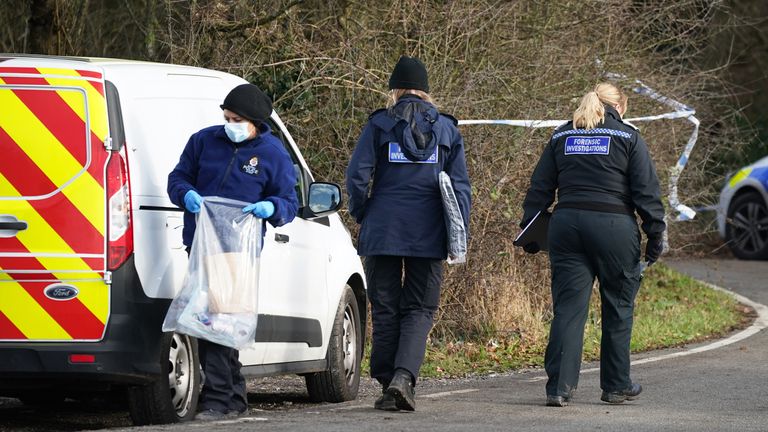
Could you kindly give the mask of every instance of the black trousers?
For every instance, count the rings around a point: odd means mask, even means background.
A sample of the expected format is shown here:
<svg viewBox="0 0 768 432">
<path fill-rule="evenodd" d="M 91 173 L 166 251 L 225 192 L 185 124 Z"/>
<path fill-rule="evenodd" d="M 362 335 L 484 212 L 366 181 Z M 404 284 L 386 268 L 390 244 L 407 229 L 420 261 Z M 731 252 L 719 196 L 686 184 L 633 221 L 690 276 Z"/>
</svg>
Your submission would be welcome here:
<svg viewBox="0 0 768 432">
<path fill-rule="evenodd" d="M 198 339 L 198 353 L 203 373 L 205 377 L 203 387 L 200 394 L 198 408 L 201 411 L 210 409 L 225 413 L 231 411 L 243 412 L 248 408 L 246 383 L 241 371 L 242 365 L 239 361 L 239 352 L 232 348 L 207 341 L 203 339 Z M 187 246 L 185 250 L 189 256 L 191 247 Z"/>
<path fill-rule="evenodd" d="M 371 376 L 387 386 L 392 378 L 396 369 L 400 368 L 409 371 L 415 379 L 419 376 L 419 370 L 425 355 L 426 341 L 433 324 L 434 315 L 438 307 L 443 273 L 443 262 L 439 259 L 420 258 L 396 256 L 368 256 L 365 261 L 365 266 L 372 317 L 372 348 L 370 364 Z"/>
<path fill-rule="evenodd" d="M 246 383 L 240 369 L 242 365 L 239 361 L 239 352 L 235 349 L 204 340 L 198 339 L 198 352 L 205 378 L 199 401 L 199 411 L 211 409 L 225 413 L 231 411 L 243 412 L 247 408 Z"/>
<path fill-rule="evenodd" d="M 568 396 L 577 387 L 582 356 L 584 328 L 588 313 L 589 300 L 595 278 L 598 279 L 602 305 L 601 309 L 602 327 L 600 369 L 600 384 L 604 391 L 624 390 L 631 385 L 629 348 L 633 323 L 634 301 L 640 285 L 640 235 L 635 218 L 628 215 L 573 209 L 557 209 L 551 219 L 548 233 L 550 262 L 552 271 L 552 292 L 554 316 L 551 326 L 549 342 L 545 354 L 545 368 L 549 378 L 545 388 L 548 395 Z"/>
</svg>

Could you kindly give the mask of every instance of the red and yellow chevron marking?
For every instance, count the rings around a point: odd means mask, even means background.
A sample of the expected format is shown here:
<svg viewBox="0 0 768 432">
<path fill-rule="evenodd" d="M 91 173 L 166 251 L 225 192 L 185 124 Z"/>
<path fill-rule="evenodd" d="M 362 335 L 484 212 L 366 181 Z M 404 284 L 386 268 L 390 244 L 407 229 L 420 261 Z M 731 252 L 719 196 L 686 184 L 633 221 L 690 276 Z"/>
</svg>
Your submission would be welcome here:
<svg viewBox="0 0 768 432">
<path fill-rule="evenodd" d="M 23 207 L 12 202 L 0 203 L 0 207 L 10 210 L 13 205 L 18 211 L 24 213 L 33 212 L 44 219 L 51 227 L 74 250 L 82 254 L 101 254 L 104 248 L 104 237 L 64 194 L 59 193 L 46 200 L 29 200 L 25 202 L 32 208 Z M 4 157 L 0 158 L 0 175 L 6 174 L 6 179 L 13 178 L 14 195 L 0 195 L 3 196 L 31 196 L 40 195 L 55 190 L 56 186 L 24 152 L 17 146 L 10 144 L 12 141 L 2 128 L 0 128 L 0 144 L 4 150 Z M 103 268 L 103 262 L 95 262 L 89 267 L 95 270 Z M 5 247 L 0 238 L 0 251 L 12 251 L 11 247 Z M 5 192 L 12 193 L 9 179 Z"/>
<path fill-rule="evenodd" d="M 0 335 L 4 335 L 8 337 L 6 338 L 11 340 L 15 339 L 25 339 L 25 335 L 13 324 L 7 316 L 0 311 Z"/>
<path fill-rule="evenodd" d="M 64 256 L 57 257 L 15 258 L 0 257 L 0 289 L 3 293 L 0 303 L 0 311 L 25 335 L 25 339 L 48 340 L 86 339 L 91 340 L 100 339 L 109 316 L 109 288 L 101 278 L 101 274 L 91 270 L 89 264 L 74 255 L 67 257 L 66 251 Z M 13 214 L 26 214 L 28 225 L 36 228 L 19 232 L 15 237 L 0 239 L 6 247 L 22 253 L 50 249 L 68 251 L 70 255 L 76 253 L 43 218 L 40 214 L 32 210 L 30 204 L 22 199 L 3 203 L 3 208 Z M 55 280 L 82 280 L 86 282 L 72 282 L 80 291 L 76 299 L 67 301 L 53 301 L 43 296 L 43 289 Z M 5 177 L 0 174 L 0 196 L 20 196 L 12 187 Z M 43 279 L 49 282 L 20 282 L 29 278 Z M 31 274 L 12 271 L 19 269 L 44 272 Z M 13 339 L 11 334 L 0 334 L 0 340 Z M 60 270 L 45 272 L 50 269 Z"/>
<path fill-rule="evenodd" d="M 103 172 L 107 154 L 103 146 L 108 131 L 104 85 L 98 72 L 64 69 L 0 68 L 0 85 L 8 85 L 0 90 L 0 199 L 0 214 L 10 214 L 28 223 L 28 229 L 18 232 L 15 237 L 0 239 L 0 340 L 98 340 L 102 338 L 109 315 L 109 286 L 103 282 L 105 247 L 105 196 Z M 64 301 L 50 299 L 44 295 L 44 289 L 55 281 L 65 281 L 79 290 L 76 298 Z"/>
<path fill-rule="evenodd" d="M 50 340 L 61 339 L 98 340 L 102 336 L 109 312 L 109 292 L 100 280 L 85 282 L 71 282 L 79 291 L 79 295 L 74 299 L 66 301 L 58 301 L 47 298 L 44 294 L 44 289 L 52 282 L 22 282 L 12 279 L 12 276 L 24 281 L 25 274 L 0 274 L 0 287 L 5 295 L 0 305 L 0 313 L 5 314 L 24 336 L 29 339 L 46 339 Z M 0 268 L 24 268 L 28 270 L 45 271 L 45 267 L 38 258 L 14 258 L 0 257 Z M 60 274 L 40 273 L 34 277 L 51 280 L 62 279 Z M 0 339 L 10 339 L 9 335 L 0 333 Z M 90 274 L 91 278 L 98 275 Z"/>
<path fill-rule="evenodd" d="M 97 84 L 92 81 L 83 81 L 82 76 L 77 70 L 55 69 L 39 68 L 40 72 L 47 75 L 46 79 L 51 86 L 62 87 L 80 87 L 85 89 L 89 103 L 88 118 L 86 116 L 80 95 L 76 95 L 71 92 L 57 92 L 80 118 L 84 121 L 89 120 L 91 129 L 102 143 L 108 134 L 107 112 L 103 86 L 101 82 Z"/>
<path fill-rule="evenodd" d="M 25 105 L 39 117 L 44 117 L 43 121 L 52 134 L 69 149 L 78 162 L 85 165 L 87 157 L 85 145 L 72 145 L 84 141 L 84 126 L 76 128 L 72 125 L 80 125 L 82 121 L 79 115 L 70 108 L 57 92 L 51 91 L 30 90 L 16 89 L 14 92 Z M 48 81 L 42 78 L 22 77 L 3 77 L 2 80 L 11 85 L 28 86 L 49 86 Z M 102 179 L 103 164 L 91 163 L 88 167 L 88 171 L 96 179 Z M 100 145 L 104 141 L 91 131 L 91 141 Z"/>
<path fill-rule="evenodd" d="M 44 265 L 46 269 L 78 272 L 73 275 L 62 279 L 81 279 L 94 272 L 88 264 L 75 255 L 80 252 L 74 250 L 62 237 L 27 200 L 18 200 L 2 201 L 2 210 L 5 214 L 22 215 L 17 217 L 27 222 L 29 228 L 16 234 L 16 237 L 0 238 L 0 244 L 4 245 L 3 250 L 24 253 L 28 252 L 42 254 L 38 258 Z M 8 179 L 0 172 L 0 196 L 7 197 L 20 197 L 19 191 L 15 190 Z M 24 245 L 24 250 L 19 250 L 17 241 Z M 52 257 L 43 254 L 58 254 Z M 76 229 L 73 225 L 70 229 Z M 51 210 L 56 211 L 56 207 Z"/>
<path fill-rule="evenodd" d="M 61 192 L 74 203 L 97 230 L 104 236 L 104 200 L 93 199 L 104 194 L 103 184 L 87 172 L 82 175 L 78 175 L 84 168 L 84 164 L 77 160 L 72 152 L 76 148 L 85 146 L 83 139 L 70 143 L 63 143 L 51 132 L 42 120 L 56 112 L 33 112 L 19 97 L 14 90 L 0 89 L 0 107 L 3 107 L 0 119 L 0 126 L 10 138 L 40 169 L 54 184 L 65 187 Z M 85 98 L 75 90 L 60 90 L 55 92 L 60 95 L 64 93 L 69 100 L 67 104 L 72 108 L 75 98 L 79 97 L 80 110 L 85 111 Z M 37 94 L 48 92 L 45 90 L 36 90 Z M 102 115 L 100 120 L 106 123 L 106 117 Z M 0 85 L 5 83 L 0 77 Z M 91 131 L 94 125 L 91 121 Z"/>
</svg>

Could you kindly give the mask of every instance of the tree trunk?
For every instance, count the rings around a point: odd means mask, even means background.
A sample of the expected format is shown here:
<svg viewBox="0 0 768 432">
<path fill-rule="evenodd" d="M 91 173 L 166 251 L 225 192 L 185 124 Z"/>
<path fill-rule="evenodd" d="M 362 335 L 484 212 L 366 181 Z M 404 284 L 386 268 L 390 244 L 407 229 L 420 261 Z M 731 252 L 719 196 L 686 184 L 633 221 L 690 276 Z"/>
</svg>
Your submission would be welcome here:
<svg viewBox="0 0 768 432">
<path fill-rule="evenodd" d="M 38 54 L 56 54 L 55 46 L 56 46 L 53 28 L 55 13 L 55 0 L 32 0 L 31 7 L 31 13 L 29 21 L 29 37 L 28 52 Z"/>
</svg>

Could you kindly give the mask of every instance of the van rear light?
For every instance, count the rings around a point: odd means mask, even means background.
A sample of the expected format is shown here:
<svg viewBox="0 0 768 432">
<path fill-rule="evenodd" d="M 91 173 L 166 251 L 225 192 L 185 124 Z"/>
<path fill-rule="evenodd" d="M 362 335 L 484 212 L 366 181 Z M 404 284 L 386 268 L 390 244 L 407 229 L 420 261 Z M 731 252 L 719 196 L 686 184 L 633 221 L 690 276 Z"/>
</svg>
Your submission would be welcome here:
<svg viewBox="0 0 768 432">
<path fill-rule="evenodd" d="M 106 183 L 107 189 L 107 218 L 108 224 L 107 231 L 108 235 L 107 266 L 108 270 L 115 270 L 123 264 L 133 252 L 133 236 L 130 212 L 130 191 L 126 165 L 124 157 L 120 152 L 115 151 L 110 154 L 106 172 L 107 179 Z"/>
</svg>

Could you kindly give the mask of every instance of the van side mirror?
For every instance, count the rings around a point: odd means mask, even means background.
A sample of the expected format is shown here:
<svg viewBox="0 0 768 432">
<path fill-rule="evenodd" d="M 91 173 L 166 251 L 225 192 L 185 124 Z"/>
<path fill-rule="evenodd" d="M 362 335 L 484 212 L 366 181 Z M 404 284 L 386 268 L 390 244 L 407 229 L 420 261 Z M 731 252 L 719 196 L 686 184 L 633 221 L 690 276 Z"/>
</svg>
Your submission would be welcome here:
<svg viewBox="0 0 768 432">
<path fill-rule="evenodd" d="M 302 213 L 302 217 L 306 219 L 311 219 L 326 216 L 338 211 L 341 206 L 341 188 L 337 183 L 315 182 L 309 185 L 309 192 L 308 205 L 303 208 Z"/>
</svg>

